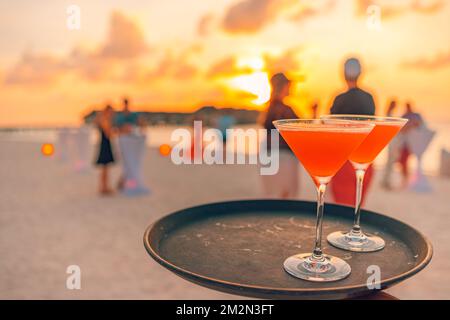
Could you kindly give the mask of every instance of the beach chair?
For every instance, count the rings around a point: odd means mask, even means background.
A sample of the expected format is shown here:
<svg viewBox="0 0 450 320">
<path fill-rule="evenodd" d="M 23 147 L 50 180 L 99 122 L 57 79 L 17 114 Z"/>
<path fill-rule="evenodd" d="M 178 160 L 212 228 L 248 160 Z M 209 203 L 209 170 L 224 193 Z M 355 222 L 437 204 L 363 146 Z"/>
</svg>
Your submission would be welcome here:
<svg viewBox="0 0 450 320">
<path fill-rule="evenodd" d="M 142 134 L 132 133 L 119 136 L 118 141 L 122 160 L 123 172 L 125 181 L 124 184 L 123 194 L 129 196 L 144 195 L 149 193 L 149 188 L 146 187 L 143 181 L 142 172 L 142 161 L 145 153 L 146 145 L 146 136 Z"/>
<path fill-rule="evenodd" d="M 405 138 L 409 149 L 413 155 L 415 155 L 417 162 L 416 170 L 409 183 L 409 190 L 417 192 L 431 192 L 432 188 L 427 178 L 423 172 L 422 163 L 422 159 L 423 155 L 427 149 L 433 138 L 436 132 L 431 130 L 424 126 L 420 126 L 422 127 L 415 128 L 408 131 Z"/>
</svg>

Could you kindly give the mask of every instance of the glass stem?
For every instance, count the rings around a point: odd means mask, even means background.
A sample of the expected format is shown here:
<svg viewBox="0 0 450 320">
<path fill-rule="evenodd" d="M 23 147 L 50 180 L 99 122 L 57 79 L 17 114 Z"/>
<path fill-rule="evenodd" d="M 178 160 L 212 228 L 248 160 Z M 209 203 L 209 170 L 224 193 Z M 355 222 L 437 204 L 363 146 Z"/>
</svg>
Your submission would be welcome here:
<svg viewBox="0 0 450 320">
<path fill-rule="evenodd" d="M 351 232 L 354 235 L 361 235 L 360 220 L 361 207 L 362 195 L 363 185 L 365 173 L 365 169 L 356 169 L 356 193 L 355 210 L 354 223 Z"/>
<path fill-rule="evenodd" d="M 316 221 L 315 240 L 315 244 L 312 256 L 312 259 L 317 260 L 323 260 L 325 259 L 322 253 L 322 247 L 321 243 L 322 237 L 322 227 L 324 207 L 324 197 L 326 189 L 326 184 L 321 183 L 317 189 L 317 217 Z"/>
</svg>

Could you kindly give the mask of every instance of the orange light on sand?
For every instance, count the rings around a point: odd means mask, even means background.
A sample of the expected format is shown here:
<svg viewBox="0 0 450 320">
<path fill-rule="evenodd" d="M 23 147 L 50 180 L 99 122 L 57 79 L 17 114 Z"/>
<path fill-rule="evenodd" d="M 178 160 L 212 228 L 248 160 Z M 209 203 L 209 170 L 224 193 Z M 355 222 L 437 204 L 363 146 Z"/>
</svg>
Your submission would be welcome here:
<svg viewBox="0 0 450 320">
<path fill-rule="evenodd" d="M 166 156 L 170 155 L 171 151 L 171 146 L 167 144 L 162 144 L 161 146 L 160 144 L 159 151 L 162 156 Z"/>
<path fill-rule="evenodd" d="M 45 156 L 52 156 L 54 152 L 54 148 L 53 144 L 49 143 L 43 143 L 41 147 L 41 153 Z"/>
<path fill-rule="evenodd" d="M 257 105 L 261 105 L 267 102 L 270 97 L 271 89 L 267 73 L 260 71 L 245 75 L 237 76 L 229 80 L 230 86 L 234 88 L 246 91 L 256 96 L 256 98 L 251 102 Z"/>
</svg>

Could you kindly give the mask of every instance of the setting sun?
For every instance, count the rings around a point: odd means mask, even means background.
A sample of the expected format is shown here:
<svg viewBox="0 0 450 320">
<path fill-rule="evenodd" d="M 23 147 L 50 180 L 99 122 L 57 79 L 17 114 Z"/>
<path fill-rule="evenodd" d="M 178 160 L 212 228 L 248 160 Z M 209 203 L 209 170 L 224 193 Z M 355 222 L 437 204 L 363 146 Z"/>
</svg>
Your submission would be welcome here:
<svg viewBox="0 0 450 320">
<path fill-rule="evenodd" d="M 107 2 L 99 7 L 86 0 L 78 0 L 83 15 L 79 29 L 67 28 L 66 4 L 29 4 L 29 11 L 38 13 L 11 22 L 7 17 L 24 15 L 21 6 L 11 6 L 9 14 L 4 13 L 4 45 L 0 57 L 0 92 L 3 108 L 0 107 L 0 126 L 80 124 L 84 113 L 105 101 L 115 104 L 122 95 L 128 95 L 137 109 L 144 111 L 189 112 L 210 103 L 216 107 L 260 108 L 270 97 L 269 79 L 274 73 L 283 72 L 294 82 L 289 103 L 300 112 L 308 113 L 310 104 L 318 102 L 320 113 L 328 113 L 332 99 L 345 85 L 342 78 L 342 63 L 347 56 L 357 56 L 363 64 L 363 76 L 360 84 L 375 96 L 377 113 L 383 113 L 387 100 L 397 96 L 403 102 L 408 99 L 434 120 L 445 121 L 450 119 L 447 110 L 450 97 L 448 90 L 450 55 L 446 33 L 441 30 L 449 30 L 450 5 L 445 1 L 437 0 L 421 1 L 407 0 L 395 2 L 381 0 L 363 1 L 279 1 L 237 0 L 200 1 L 192 6 L 190 1 L 175 0 L 169 5 L 139 0 L 126 5 Z M 380 28 L 372 27 L 365 5 L 370 2 L 382 8 Z M 174 10 L 175 2 L 186 7 L 179 12 Z"/>
<path fill-rule="evenodd" d="M 238 89 L 250 93 L 256 97 L 251 102 L 258 106 L 262 105 L 268 101 L 270 97 L 271 90 L 269 81 L 267 73 L 261 71 L 259 72 L 255 72 L 247 75 L 243 75 L 232 78 L 229 83 L 232 88 Z"/>
<path fill-rule="evenodd" d="M 266 64 L 264 60 L 260 56 L 252 57 L 250 57 L 242 56 L 238 58 L 237 63 L 237 67 L 242 69 L 249 68 L 253 70 L 254 71 L 259 71 L 265 68 Z"/>
</svg>

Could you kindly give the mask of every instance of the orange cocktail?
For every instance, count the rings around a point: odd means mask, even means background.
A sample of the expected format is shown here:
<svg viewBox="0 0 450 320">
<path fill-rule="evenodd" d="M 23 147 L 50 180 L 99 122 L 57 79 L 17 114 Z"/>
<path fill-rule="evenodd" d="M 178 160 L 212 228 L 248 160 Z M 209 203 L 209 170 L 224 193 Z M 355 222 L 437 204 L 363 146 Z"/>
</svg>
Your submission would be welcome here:
<svg viewBox="0 0 450 320">
<path fill-rule="evenodd" d="M 365 140 L 351 154 L 349 158 L 355 169 L 356 175 L 356 192 L 355 215 L 352 229 L 348 232 L 337 231 L 330 234 L 327 238 L 330 243 L 339 248 L 351 251 L 364 252 L 370 252 L 380 250 L 385 247 L 385 242 L 381 237 L 374 235 L 366 234 L 361 231 L 360 223 L 361 203 L 363 183 L 365 172 L 369 165 L 374 161 L 377 156 L 396 135 L 406 123 L 407 119 L 388 117 L 349 115 L 329 115 L 321 117 L 326 121 L 344 120 L 357 121 L 361 123 L 373 123 L 375 126 Z"/>
<path fill-rule="evenodd" d="M 313 179 L 317 188 L 317 213 L 315 241 L 313 252 L 294 255 L 284 260 L 284 268 L 289 274 L 305 280 L 322 282 L 327 281 L 335 281 L 344 278 L 350 274 L 351 269 L 348 263 L 341 259 L 333 256 L 322 254 L 321 243 L 324 200 L 326 185 L 347 160 L 349 156 L 362 142 L 373 128 L 374 124 L 353 121 L 331 120 L 296 120 L 282 120 L 274 121 L 274 125 L 294 153 Z"/>
<path fill-rule="evenodd" d="M 367 131 L 349 130 L 340 129 L 332 126 L 318 125 L 319 126 L 300 127 L 295 130 L 289 129 L 279 129 L 280 133 L 296 156 L 301 162 L 305 168 L 314 179 L 321 177 L 324 178 L 334 176 L 347 160 L 352 152 L 367 136 Z"/>
<path fill-rule="evenodd" d="M 392 122 L 373 121 L 375 125 L 374 129 L 371 132 L 363 142 L 350 156 L 350 161 L 361 164 L 369 164 L 373 162 L 377 156 L 400 130 L 403 125 L 402 123 Z"/>
</svg>

